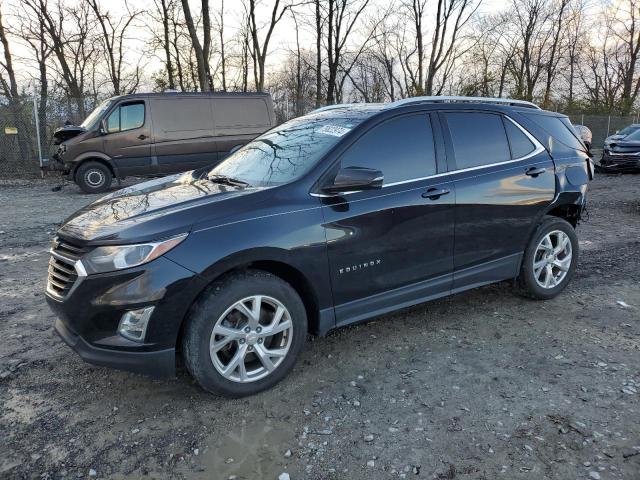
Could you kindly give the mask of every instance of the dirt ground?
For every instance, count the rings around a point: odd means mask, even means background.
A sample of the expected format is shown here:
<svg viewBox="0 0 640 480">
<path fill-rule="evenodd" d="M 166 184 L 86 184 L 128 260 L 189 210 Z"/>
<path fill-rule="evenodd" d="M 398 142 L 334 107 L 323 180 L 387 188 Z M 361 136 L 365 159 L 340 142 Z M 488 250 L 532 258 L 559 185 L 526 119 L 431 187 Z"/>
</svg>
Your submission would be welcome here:
<svg viewBox="0 0 640 480">
<path fill-rule="evenodd" d="M 182 369 L 176 379 L 160 381 L 85 364 L 52 331 L 53 318 L 43 296 L 49 240 L 64 217 L 94 199 L 71 186 L 54 193 L 46 182 L 0 186 L 0 478 L 115 478 L 276 479 L 285 472 L 293 479 L 383 479 L 406 478 L 465 479 L 640 479 L 640 175 L 600 176 L 591 185 L 588 220 L 580 224 L 581 254 L 577 275 L 564 294 L 549 302 L 528 301 L 514 294 L 510 282 L 486 287 L 396 313 L 310 341 L 291 375 L 271 391 L 241 400 L 218 399 L 203 392 Z"/>
</svg>

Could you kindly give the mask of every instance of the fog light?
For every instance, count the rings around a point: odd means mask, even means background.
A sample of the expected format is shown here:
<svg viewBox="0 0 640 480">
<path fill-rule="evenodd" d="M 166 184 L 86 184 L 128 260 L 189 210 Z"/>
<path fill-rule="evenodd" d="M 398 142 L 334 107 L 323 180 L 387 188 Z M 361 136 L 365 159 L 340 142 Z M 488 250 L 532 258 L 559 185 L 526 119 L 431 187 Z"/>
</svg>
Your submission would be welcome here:
<svg viewBox="0 0 640 480">
<path fill-rule="evenodd" d="M 155 307 L 151 306 L 142 309 L 129 311 L 122 316 L 118 329 L 118 333 L 122 336 L 130 340 L 138 342 L 143 342 L 146 332 L 148 321 Z"/>
</svg>

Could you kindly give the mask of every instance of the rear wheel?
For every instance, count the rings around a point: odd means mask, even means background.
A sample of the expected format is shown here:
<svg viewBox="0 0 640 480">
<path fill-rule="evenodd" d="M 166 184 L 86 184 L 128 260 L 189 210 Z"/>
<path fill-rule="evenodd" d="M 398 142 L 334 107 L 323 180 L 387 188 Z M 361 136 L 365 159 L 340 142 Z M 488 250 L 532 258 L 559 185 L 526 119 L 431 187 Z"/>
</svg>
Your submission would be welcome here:
<svg viewBox="0 0 640 480">
<path fill-rule="evenodd" d="M 102 193 L 108 190 L 111 185 L 113 179 L 113 175 L 108 167 L 102 163 L 94 161 L 87 161 L 80 165 L 77 170 L 75 176 L 75 181 L 84 193 Z"/>
<path fill-rule="evenodd" d="M 566 287 L 574 273 L 577 263 L 579 246 L 577 237 L 573 226 L 563 219 L 555 217 L 546 217 L 532 237 L 526 250 L 518 280 L 521 287 L 526 295 L 536 299 L 550 299 L 556 296 Z"/>
<path fill-rule="evenodd" d="M 183 355 L 188 370 L 204 389 L 213 393 L 231 397 L 251 395 L 274 385 L 287 375 L 292 368 L 305 342 L 307 331 L 306 311 L 301 299 L 291 286 L 278 277 L 262 271 L 247 271 L 231 275 L 209 287 L 194 307 L 188 318 L 183 339 Z"/>
</svg>

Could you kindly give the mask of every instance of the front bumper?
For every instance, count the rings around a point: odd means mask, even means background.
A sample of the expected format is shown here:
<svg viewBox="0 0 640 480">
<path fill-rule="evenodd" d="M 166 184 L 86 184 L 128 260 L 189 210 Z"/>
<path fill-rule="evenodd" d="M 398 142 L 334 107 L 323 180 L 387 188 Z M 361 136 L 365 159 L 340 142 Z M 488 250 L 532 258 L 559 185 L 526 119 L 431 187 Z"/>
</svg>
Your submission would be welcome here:
<svg viewBox="0 0 640 480">
<path fill-rule="evenodd" d="M 62 320 L 57 319 L 54 325 L 55 330 L 68 346 L 72 348 L 87 363 L 143 374 L 154 377 L 171 377 L 175 375 L 175 348 L 169 348 L 157 351 L 139 352 L 124 351 L 97 347 L 91 344 L 74 332 Z"/>
<path fill-rule="evenodd" d="M 175 372 L 175 349 L 182 321 L 195 298 L 206 284 L 200 277 L 189 270 L 164 257 L 159 258 L 142 266 L 115 272 L 87 276 L 79 279 L 63 298 L 57 298 L 47 290 L 46 298 L 49 305 L 58 318 L 55 323 L 55 329 L 65 342 L 86 361 L 93 364 L 159 377 L 173 376 Z M 121 318 L 126 312 L 149 306 L 156 306 L 149 320 L 143 344 L 120 336 L 117 331 Z"/>
<path fill-rule="evenodd" d="M 50 159 L 43 166 L 43 170 L 54 171 L 58 171 L 65 175 L 69 175 L 72 170 L 72 165 L 64 162 L 62 153 L 59 147 L 58 150 L 51 155 Z"/>
<path fill-rule="evenodd" d="M 633 155 L 609 155 L 605 153 L 600 160 L 599 169 L 605 172 L 609 171 L 614 172 L 629 172 L 640 171 L 640 157 Z"/>
</svg>

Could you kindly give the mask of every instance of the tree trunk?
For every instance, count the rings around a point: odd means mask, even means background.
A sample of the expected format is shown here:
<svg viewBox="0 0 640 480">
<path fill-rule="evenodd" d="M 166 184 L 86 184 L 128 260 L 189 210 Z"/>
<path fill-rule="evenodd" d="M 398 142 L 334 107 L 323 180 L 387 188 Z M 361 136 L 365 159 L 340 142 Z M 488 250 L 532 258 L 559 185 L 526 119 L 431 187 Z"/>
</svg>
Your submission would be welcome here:
<svg viewBox="0 0 640 480">
<path fill-rule="evenodd" d="M 173 64 L 171 56 L 171 49 L 169 37 L 170 33 L 169 24 L 169 16 L 167 0 L 161 0 L 164 43 L 165 57 L 168 81 L 168 89 L 174 90 L 176 87 L 173 68 Z"/>
<path fill-rule="evenodd" d="M 201 91 L 209 91 L 210 87 L 208 75 L 208 57 L 205 57 L 205 48 L 210 48 L 210 39 L 207 43 L 207 30 L 205 27 L 205 39 L 204 46 L 200 43 L 197 32 L 191 12 L 188 0 L 181 0 L 182 5 L 185 18 L 185 22 L 187 26 L 191 40 L 192 46 L 195 53 L 197 65 L 197 77 L 199 86 Z M 207 8 L 206 13 L 206 17 L 208 17 L 208 0 L 202 0 L 203 10 L 203 19 L 205 16 L 205 4 Z M 210 36 L 210 30 L 208 34 Z M 207 20 L 207 25 L 209 24 Z"/>
<path fill-rule="evenodd" d="M 321 46 L 322 30 L 322 21 L 320 7 L 320 0 L 315 0 L 315 14 L 316 36 L 316 92 L 315 107 L 318 108 L 321 106 L 322 92 L 321 94 L 322 86 L 322 57 L 321 52 L 322 44 Z"/>
</svg>

